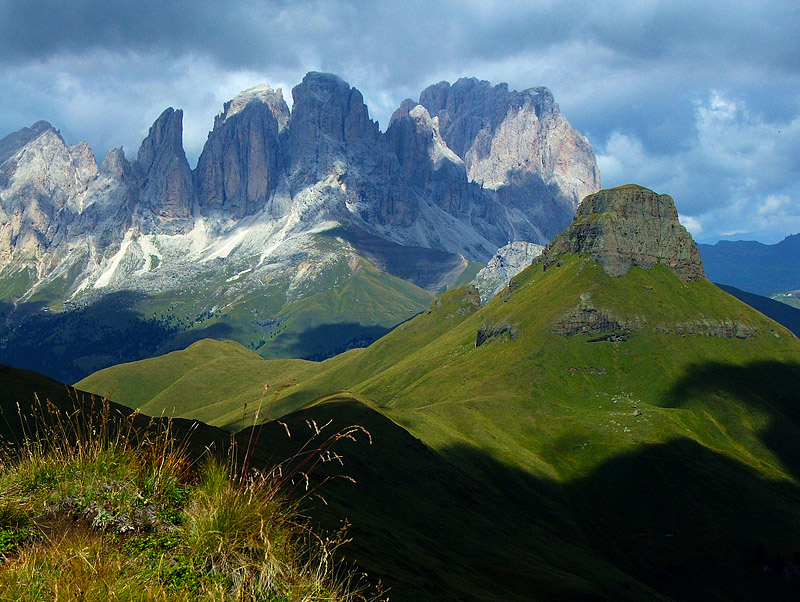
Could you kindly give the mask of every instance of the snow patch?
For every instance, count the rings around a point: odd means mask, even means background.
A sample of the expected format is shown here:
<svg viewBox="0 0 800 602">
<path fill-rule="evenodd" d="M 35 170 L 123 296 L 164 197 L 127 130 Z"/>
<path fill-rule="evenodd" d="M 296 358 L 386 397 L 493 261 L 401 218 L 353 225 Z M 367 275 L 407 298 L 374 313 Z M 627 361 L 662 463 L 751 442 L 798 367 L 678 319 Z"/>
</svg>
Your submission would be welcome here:
<svg viewBox="0 0 800 602">
<path fill-rule="evenodd" d="M 235 275 L 226 279 L 226 282 L 230 283 L 236 280 L 245 274 L 252 272 L 253 268 L 251 267 L 252 268 L 248 268 L 241 271 Z"/>
<path fill-rule="evenodd" d="M 233 232 L 230 236 L 223 238 L 221 246 L 217 247 L 214 251 L 202 260 L 203 263 L 219 258 L 227 258 L 230 254 L 245 238 L 249 232 L 249 228 L 240 228 Z"/>
<path fill-rule="evenodd" d="M 134 276 L 141 276 L 153 269 L 152 262 L 152 258 L 156 257 L 159 262 L 163 261 L 163 257 L 159 249 L 155 244 L 155 235 L 148 235 L 139 238 L 137 241 L 144 256 L 145 263 L 142 268 L 134 272 Z"/>
<path fill-rule="evenodd" d="M 132 231 L 128 230 L 125 235 L 118 252 L 110 259 L 106 268 L 94 283 L 93 288 L 97 289 L 106 287 L 110 283 L 113 276 L 126 253 L 128 248 L 132 242 Z"/>
</svg>

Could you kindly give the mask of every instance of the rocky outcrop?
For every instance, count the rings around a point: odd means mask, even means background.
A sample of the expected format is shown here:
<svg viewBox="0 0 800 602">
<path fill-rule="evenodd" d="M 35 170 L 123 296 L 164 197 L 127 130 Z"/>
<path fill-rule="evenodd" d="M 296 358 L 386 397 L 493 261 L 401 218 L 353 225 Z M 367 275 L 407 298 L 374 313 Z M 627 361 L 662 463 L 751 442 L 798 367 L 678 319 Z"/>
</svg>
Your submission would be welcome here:
<svg viewBox="0 0 800 602">
<path fill-rule="evenodd" d="M 704 277 L 703 265 L 697 248 L 690 234 L 678 221 L 678 215 L 672 198 L 635 185 L 627 185 L 589 195 L 582 201 L 572 224 L 551 242 L 544 255 L 545 261 L 560 253 L 566 252 L 590 255 L 592 259 L 601 264 L 610 276 L 621 276 L 635 266 L 648 270 L 658 264 L 668 267 L 684 280 L 695 280 Z"/>
<path fill-rule="evenodd" d="M 545 248 L 541 245 L 520 241 L 514 241 L 499 249 L 486 266 L 479 271 L 472 282 L 480 293 L 482 303 L 485 304 L 501 291 L 507 287 L 512 278 L 535 261 Z"/>
<path fill-rule="evenodd" d="M 580 302 L 555 321 L 552 330 L 554 334 L 569 337 L 579 335 L 589 335 L 588 342 L 618 342 L 628 340 L 634 332 L 643 328 L 645 324 L 644 318 L 624 318 L 617 316 L 607 309 L 595 306 L 593 302 L 591 293 L 587 292 L 582 294 Z"/>
<path fill-rule="evenodd" d="M 517 328 L 505 322 L 502 323 L 482 324 L 477 331 L 475 346 L 477 348 L 488 342 L 505 337 L 512 340 L 518 336 Z"/>
<path fill-rule="evenodd" d="M 195 176 L 200 211 L 205 215 L 217 213 L 235 219 L 254 214 L 264 208 L 277 187 L 282 159 L 282 149 L 279 135 L 285 129 L 289 119 L 289 110 L 284 100 L 280 89 L 274 91 L 268 86 L 258 86 L 240 94 L 225 104 L 222 112 L 217 116 L 197 165 Z"/>
<path fill-rule="evenodd" d="M 192 173 L 185 155 L 182 142 L 182 111 L 168 108 L 159 117 L 150 129 L 139 150 L 136 168 L 141 179 L 141 191 L 139 197 L 140 208 L 156 216 L 162 225 L 175 218 L 190 218 L 195 195 Z M 144 217 L 146 221 L 151 216 L 145 213 Z M 151 229 L 158 226 L 149 224 Z"/>
<path fill-rule="evenodd" d="M 739 321 L 723 320 L 700 319 L 688 322 L 680 323 L 670 326 L 660 325 L 653 328 L 654 332 L 669 334 L 674 334 L 685 337 L 687 336 L 694 337 L 702 336 L 733 339 L 734 338 L 745 340 L 754 338 L 757 332 L 757 328 L 751 325 L 743 323 Z"/>
</svg>

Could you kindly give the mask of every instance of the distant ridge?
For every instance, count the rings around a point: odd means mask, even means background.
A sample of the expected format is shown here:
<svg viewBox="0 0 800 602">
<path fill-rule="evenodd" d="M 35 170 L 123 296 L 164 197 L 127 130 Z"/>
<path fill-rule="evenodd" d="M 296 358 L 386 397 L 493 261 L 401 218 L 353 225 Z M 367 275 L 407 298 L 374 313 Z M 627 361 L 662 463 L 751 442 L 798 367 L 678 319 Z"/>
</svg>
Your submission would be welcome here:
<svg viewBox="0 0 800 602">
<path fill-rule="evenodd" d="M 698 245 L 709 279 L 749 292 L 761 295 L 770 295 L 775 293 L 800 290 L 800 234 L 794 234 L 775 244 L 769 245 L 753 241 L 720 241 L 713 245 L 702 244 Z"/>
<path fill-rule="evenodd" d="M 716 284 L 723 290 L 744 302 L 760 312 L 786 327 L 800 338 L 800 309 L 788 305 L 770 298 L 740 290 L 732 286 L 721 284 Z"/>
</svg>

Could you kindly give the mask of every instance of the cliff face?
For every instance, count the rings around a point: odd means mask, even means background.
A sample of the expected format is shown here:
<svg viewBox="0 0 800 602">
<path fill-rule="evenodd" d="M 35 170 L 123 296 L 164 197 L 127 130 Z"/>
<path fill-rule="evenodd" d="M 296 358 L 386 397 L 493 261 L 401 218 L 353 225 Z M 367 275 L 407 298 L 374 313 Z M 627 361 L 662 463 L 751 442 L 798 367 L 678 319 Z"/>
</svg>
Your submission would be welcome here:
<svg viewBox="0 0 800 602">
<path fill-rule="evenodd" d="M 684 280 L 696 280 L 705 276 L 701 258 L 696 245 L 688 231 L 678 222 L 678 214 L 673 201 L 669 195 L 661 195 L 640 186 L 628 185 L 613 189 L 603 190 L 587 197 L 582 201 L 572 224 L 551 242 L 545 254 L 548 258 L 563 252 L 589 254 L 591 258 L 601 264 L 610 276 L 621 276 L 635 266 L 648 270 L 659 263 L 671 269 Z"/>
<path fill-rule="evenodd" d="M 0 256 L 5 262 L 17 257 L 37 257 L 52 244 L 57 244 L 65 238 L 68 226 L 84 208 L 89 187 L 98 174 L 93 154 L 86 143 L 68 147 L 58 132 L 47 122 L 38 122 L 32 126 L 0 142 L 0 158 L 5 157 L 0 166 Z"/>
<path fill-rule="evenodd" d="M 264 208 L 277 187 L 283 151 L 279 135 L 286 127 L 289 117 L 289 110 L 284 100 L 280 89 L 274 91 L 268 86 L 259 86 L 243 92 L 225 104 L 222 112 L 217 116 L 207 142 L 199 159 L 195 174 L 198 198 L 198 206 L 202 214 L 217 214 L 236 219 L 251 215 Z"/>
<path fill-rule="evenodd" d="M 600 189 L 600 179 L 592 148 L 587 139 L 571 127 L 560 111 L 550 91 L 543 87 L 527 89 L 521 92 L 509 91 L 506 83 L 492 87 L 487 81 L 463 78 L 452 85 L 444 81 L 423 91 L 419 101 L 438 121 L 443 140 L 464 162 L 469 180 L 495 193 L 504 206 L 519 210 L 541 230 L 543 238 L 548 239 L 562 230 L 569 222 L 579 202 L 587 195 Z"/>
<path fill-rule="evenodd" d="M 182 111 L 168 108 L 159 117 L 150 129 L 148 136 L 143 141 L 139 150 L 136 165 L 141 181 L 141 192 L 139 198 L 141 206 L 165 222 L 175 219 L 187 218 L 191 216 L 195 195 L 192 173 L 185 155 L 182 144 Z"/>
<path fill-rule="evenodd" d="M 299 190 L 322 180 L 331 174 L 343 170 L 347 162 L 348 151 L 357 151 L 359 146 L 369 146 L 377 141 L 380 135 L 378 124 L 370 119 L 361 93 L 335 75 L 313 72 L 306 75 L 302 82 L 292 90 L 293 106 L 288 126 L 286 165 L 293 190 Z"/>
</svg>

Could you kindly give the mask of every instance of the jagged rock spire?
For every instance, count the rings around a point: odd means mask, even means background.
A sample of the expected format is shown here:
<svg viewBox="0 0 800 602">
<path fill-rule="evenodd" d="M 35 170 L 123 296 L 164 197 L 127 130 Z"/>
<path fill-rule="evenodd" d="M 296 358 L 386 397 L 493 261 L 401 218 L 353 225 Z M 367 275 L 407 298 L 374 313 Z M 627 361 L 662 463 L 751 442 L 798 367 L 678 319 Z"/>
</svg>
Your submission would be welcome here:
<svg viewBox="0 0 800 602">
<path fill-rule="evenodd" d="M 204 214 L 221 213 L 226 216 L 238 218 L 255 213 L 264 206 L 276 188 L 282 159 L 282 145 L 278 136 L 286 127 L 289 117 L 289 110 L 284 100 L 280 89 L 273 91 L 269 86 L 261 85 L 243 92 L 224 105 L 224 109 L 217 117 L 199 159 L 195 175 L 200 210 Z"/>
<path fill-rule="evenodd" d="M 194 188 L 191 171 L 182 144 L 182 123 L 183 111 L 168 108 L 159 117 L 150 129 L 139 150 L 137 163 L 142 179 L 142 188 L 140 196 L 140 205 L 160 218 L 190 218 L 194 197 Z"/>
</svg>

